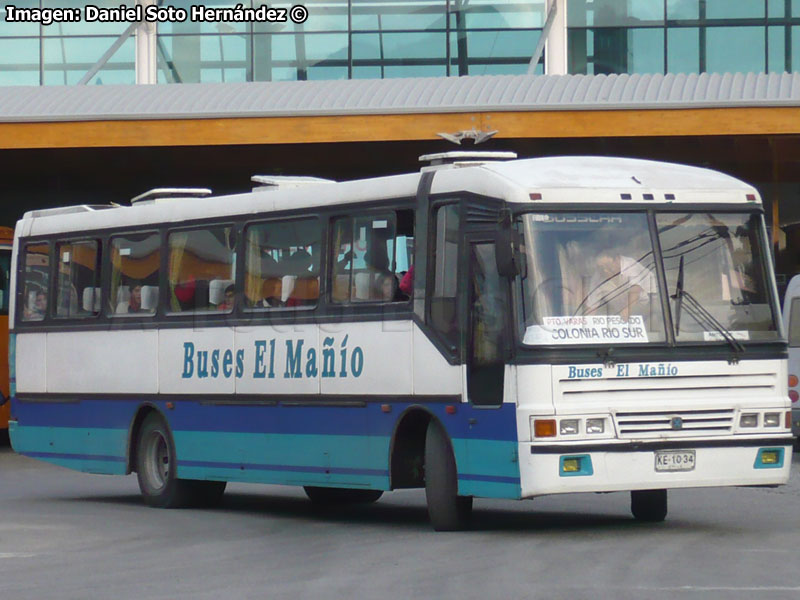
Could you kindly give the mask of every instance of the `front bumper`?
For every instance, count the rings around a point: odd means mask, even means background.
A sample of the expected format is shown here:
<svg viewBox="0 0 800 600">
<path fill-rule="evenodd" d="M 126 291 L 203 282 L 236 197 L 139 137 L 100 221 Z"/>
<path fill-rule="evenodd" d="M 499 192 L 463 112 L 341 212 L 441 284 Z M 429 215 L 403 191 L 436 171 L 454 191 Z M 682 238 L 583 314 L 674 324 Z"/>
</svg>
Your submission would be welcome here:
<svg viewBox="0 0 800 600">
<path fill-rule="evenodd" d="M 604 492 L 649 489 L 759 485 L 778 485 L 788 482 L 792 460 L 792 437 L 785 437 L 765 439 L 729 440 L 714 443 L 684 440 L 677 444 L 663 442 L 592 445 L 546 445 L 526 443 L 520 444 L 521 496 L 525 497 L 572 492 Z M 687 471 L 655 471 L 656 453 L 660 450 L 695 450 L 695 468 Z M 780 464 L 761 465 L 759 452 L 765 450 L 779 450 Z M 564 474 L 564 458 L 580 457 L 583 467 L 576 473 Z"/>
</svg>

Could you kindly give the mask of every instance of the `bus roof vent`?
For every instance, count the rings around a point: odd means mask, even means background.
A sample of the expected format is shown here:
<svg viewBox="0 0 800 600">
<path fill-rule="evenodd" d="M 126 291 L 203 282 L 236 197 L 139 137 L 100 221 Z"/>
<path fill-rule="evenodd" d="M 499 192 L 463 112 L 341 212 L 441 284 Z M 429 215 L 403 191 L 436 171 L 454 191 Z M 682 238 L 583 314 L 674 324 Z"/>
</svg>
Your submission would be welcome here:
<svg viewBox="0 0 800 600">
<path fill-rule="evenodd" d="M 423 155 L 419 157 L 419 162 L 428 162 L 429 166 L 421 168 L 424 171 L 443 168 L 450 168 L 479 165 L 488 162 L 517 159 L 517 155 L 515 152 L 505 151 L 453 151 L 447 152 Z"/>
<path fill-rule="evenodd" d="M 256 184 L 253 188 L 253 191 L 271 191 L 283 189 L 303 187 L 313 185 L 336 183 L 336 181 L 322 178 L 306 176 L 286 176 L 264 175 L 256 175 L 251 177 L 251 181 Z"/>
<path fill-rule="evenodd" d="M 195 198 L 211 196 L 212 192 L 209 188 L 156 188 L 150 190 L 131 199 L 131 205 L 155 203 L 157 200 L 179 198 Z"/>
<path fill-rule="evenodd" d="M 64 215 L 97 211 L 107 209 L 116 208 L 117 205 L 110 204 L 108 205 L 80 205 L 42 209 L 31 210 L 24 213 L 23 219 L 36 218 L 50 216 L 60 216 Z"/>
</svg>

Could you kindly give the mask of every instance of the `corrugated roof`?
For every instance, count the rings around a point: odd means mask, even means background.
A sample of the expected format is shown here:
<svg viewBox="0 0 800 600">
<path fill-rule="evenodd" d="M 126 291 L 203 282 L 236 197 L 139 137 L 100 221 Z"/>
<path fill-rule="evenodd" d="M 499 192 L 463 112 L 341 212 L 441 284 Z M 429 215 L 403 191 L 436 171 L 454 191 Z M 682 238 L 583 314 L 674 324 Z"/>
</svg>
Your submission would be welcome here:
<svg viewBox="0 0 800 600">
<path fill-rule="evenodd" d="M 595 110 L 771 106 L 800 106 L 800 74 L 727 73 L 723 74 L 577 75 L 547 76 L 517 75 L 360 80 L 188 84 L 16 87 L 0 87 L 0 122 L 25 122 L 246 117 L 431 113 L 489 111 Z"/>
</svg>

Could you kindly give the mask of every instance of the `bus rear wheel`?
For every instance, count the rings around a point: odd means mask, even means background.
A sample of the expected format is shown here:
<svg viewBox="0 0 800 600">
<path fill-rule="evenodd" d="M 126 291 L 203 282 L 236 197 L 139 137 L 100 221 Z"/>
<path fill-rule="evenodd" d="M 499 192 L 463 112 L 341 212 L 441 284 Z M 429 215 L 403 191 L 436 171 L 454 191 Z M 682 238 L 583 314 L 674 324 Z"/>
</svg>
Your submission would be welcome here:
<svg viewBox="0 0 800 600">
<path fill-rule="evenodd" d="M 201 481 L 178 479 L 176 475 L 177 465 L 174 441 L 163 417 L 154 412 L 146 416 L 142 424 L 137 442 L 136 455 L 137 478 L 144 501 L 149 506 L 161 508 L 175 508 L 191 504 L 198 505 L 209 505 L 218 503 L 221 499 L 227 482 L 213 481 Z"/>
<path fill-rule="evenodd" d="M 668 511 L 667 490 L 663 489 L 655 490 L 637 490 L 631 491 L 631 510 L 633 515 L 636 520 L 644 522 L 661 522 L 665 520 Z"/>
<path fill-rule="evenodd" d="M 305 486 L 304 490 L 309 499 L 316 505 L 326 506 L 342 504 L 371 503 L 377 501 L 383 494 L 383 490 L 374 490 Z"/>
<path fill-rule="evenodd" d="M 425 449 L 425 486 L 428 511 L 431 524 L 436 531 L 457 531 L 467 528 L 470 521 L 473 503 L 472 496 L 458 496 L 457 470 L 453 452 L 444 430 L 438 423 L 431 421 L 427 427 Z"/>
</svg>

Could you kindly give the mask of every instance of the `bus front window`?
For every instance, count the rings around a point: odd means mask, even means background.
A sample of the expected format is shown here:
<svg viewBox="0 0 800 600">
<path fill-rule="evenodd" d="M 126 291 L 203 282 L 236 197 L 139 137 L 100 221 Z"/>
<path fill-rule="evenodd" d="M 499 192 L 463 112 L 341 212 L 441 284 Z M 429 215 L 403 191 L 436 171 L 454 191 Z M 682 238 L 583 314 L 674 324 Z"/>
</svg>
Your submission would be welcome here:
<svg viewBox="0 0 800 600">
<path fill-rule="evenodd" d="M 719 325 L 737 340 L 769 341 L 778 339 L 777 325 L 770 298 L 766 267 L 760 237 L 760 217 L 756 215 L 723 213 L 666 213 L 657 215 L 657 224 L 664 263 L 676 340 L 680 342 L 718 341 L 723 337 Z M 703 311 L 707 312 L 719 324 L 714 324 Z"/>
<path fill-rule="evenodd" d="M 666 340 L 653 249 L 646 213 L 553 213 L 523 215 L 521 221 L 527 267 L 522 282 L 523 294 L 522 311 L 524 344 L 610 344 L 643 343 Z"/>
</svg>

